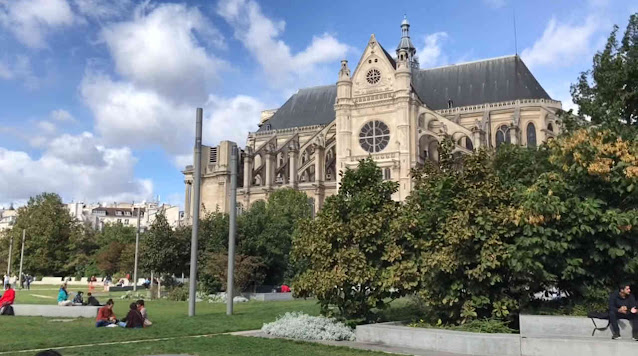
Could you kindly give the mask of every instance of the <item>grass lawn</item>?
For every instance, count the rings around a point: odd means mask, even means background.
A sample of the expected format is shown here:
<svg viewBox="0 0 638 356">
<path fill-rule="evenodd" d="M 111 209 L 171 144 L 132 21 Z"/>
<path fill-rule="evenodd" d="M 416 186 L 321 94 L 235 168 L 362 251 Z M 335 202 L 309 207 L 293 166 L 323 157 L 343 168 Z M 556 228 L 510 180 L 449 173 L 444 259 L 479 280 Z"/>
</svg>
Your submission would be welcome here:
<svg viewBox="0 0 638 356">
<path fill-rule="evenodd" d="M 225 304 L 209 303 L 197 303 L 197 316 L 191 318 L 187 316 L 187 302 L 176 302 L 165 300 L 145 300 L 150 319 L 155 323 L 152 327 L 139 330 L 132 330 L 120 328 L 95 328 L 93 319 L 77 319 L 62 322 L 60 318 L 26 317 L 0 317 L 0 329 L 3 337 L 0 346 L 0 352 L 14 351 L 108 342 L 175 337 L 192 335 L 213 334 L 234 331 L 258 329 L 266 322 L 274 321 L 277 316 L 289 311 L 300 311 L 317 316 L 319 309 L 315 300 L 278 302 L 252 302 L 235 304 L 235 315 L 230 317 L 225 314 Z M 235 336 L 222 335 L 205 338 L 189 338 L 141 343 L 78 348 L 62 350 L 64 355 L 118 355 L 124 353 L 130 355 L 147 355 L 157 353 L 187 353 L 201 355 L 257 355 L 261 354 L 348 355 L 360 355 L 372 353 L 334 347 L 281 340 L 263 339 Z M 16 304 L 56 304 L 57 286 L 38 286 L 29 290 L 17 291 Z M 105 294 L 96 290 L 95 294 L 103 304 L 109 297 L 115 300 L 114 312 L 119 318 L 124 316 L 132 300 L 124 300 L 119 298 L 124 292 Z M 75 292 L 79 288 L 69 287 L 70 291 Z"/>
</svg>

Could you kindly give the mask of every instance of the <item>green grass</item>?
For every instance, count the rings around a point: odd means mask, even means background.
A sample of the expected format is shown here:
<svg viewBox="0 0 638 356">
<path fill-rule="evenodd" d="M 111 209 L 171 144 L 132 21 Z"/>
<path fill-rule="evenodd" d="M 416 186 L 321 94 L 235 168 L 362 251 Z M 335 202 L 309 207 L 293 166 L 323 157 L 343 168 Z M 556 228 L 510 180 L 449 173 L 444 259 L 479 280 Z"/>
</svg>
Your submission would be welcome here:
<svg viewBox="0 0 638 356">
<path fill-rule="evenodd" d="M 343 347 L 328 346 L 311 343 L 285 340 L 223 335 L 219 336 L 173 340 L 168 341 L 104 346 L 100 347 L 91 347 L 60 350 L 66 356 L 85 356 L 102 355 L 106 356 L 135 355 L 178 354 L 201 355 L 222 355 L 245 356 L 270 355 L 287 356 L 285 355 L 326 356 L 334 355 L 336 356 L 387 355 L 383 353 L 357 350 Z"/>
<path fill-rule="evenodd" d="M 116 328 L 95 328 L 93 319 L 80 318 L 69 321 L 59 321 L 60 318 L 26 317 L 4 317 L 0 319 L 0 328 L 3 337 L 0 343 L 0 352 L 47 348 L 98 343 L 176 337 L 258 329 L 266 322 L 274 321 L 278 316 L 288 311 L 301 311 L 311 315 L 318 315 L 319 309 L 315 300 L 301 300 L 282 302 L 252 302 L 235 304 L 235 314 L 229 317 L 225 315 L 226 308 L 225 304 L 209 303 L 197 303 L 196 309 L 197 315 L 191 318 L 187 316 L 188 302 L 176 302 L 165 300 L 145 300 L 150 319 L 155 323 L 152 327 L 139 330 Z M 153 341 L 142 343 L 64 349 L 63 355 L 119 355 L 124 353 L 128 355 L 144 355 L 162 353 L 175 353 L 229 355 L 285 354 L 296 355 L 362 355 L 371 353 L 320 345 L 288 341 L 224 335 L 204 338 L 187 338 L 164 341 Z M 29 291 L 25 290 L 17 291 L 16 304 L 56 304 L 55 298 L 42 298 L 34 295 L 57 297 L 58 286 L 38 286 Z M 95 294 L 102 303 L 112 297 L 115 302 L 114 311 L 118 317 L 123 317 L 132 301 L 120 299 L 124 292 L 104 293 L 97 289 Z M 86 287 L 79 288 L 69 287 L 70 291 L 82 290 L 86 293 Z"/>
</svg>

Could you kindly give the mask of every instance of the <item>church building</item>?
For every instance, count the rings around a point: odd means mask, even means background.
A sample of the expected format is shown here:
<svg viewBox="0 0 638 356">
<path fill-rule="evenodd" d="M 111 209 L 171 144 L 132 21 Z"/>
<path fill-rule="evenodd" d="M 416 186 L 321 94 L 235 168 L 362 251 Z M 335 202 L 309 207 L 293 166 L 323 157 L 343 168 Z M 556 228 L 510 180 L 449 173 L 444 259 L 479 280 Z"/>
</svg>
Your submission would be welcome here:
<svg viewBox="0 0 638 356">
<path fill-rule="evenodd" d="M 289 187 L 306 193 L 315 211 L 320 209 L 326 197 L 337 193 L 340 178 L 339 171 L 356 167 L 361 159 L 372 157 L 382 170 L 384 179 L 399 182 L 399 189 L 393 198 L 400 201 L 409 195 L 413 187 L 409 171 L 429 160 L 438 160 L 437 143 L 445 137 L 451 137 L 456 144 L 454 152 L 465 154 L 481 147 L 496 147 L 505 142 L 533 147 L 555 136 L 559 129 L 555 115 L 562 103 L 551 99 L 520 58 L 516 55 L 432 68 L 421 69 L 409 34 L 410 24 L 405 18 L 401 24 L 401 37 L 394 56 L 390 55 L 372 34 L 353 71 L 346 60 L 341 61 L 336 84 L 301 89 L 287 100 L 279 109 L 263 111 L 259 129 L 249 134 L 244 148 L 240 149 L 237 196 L 238 209 L 245 209 L 258 200 L 265 200 L 273 190 Z M 230 155 L 234 142 L 222 141 L 217 147 L 202 146 L 202 182 L 201 191 L 202 213 L 218 210 L 229 212 L 230 178 Z M 185 179 L 185 217 L 187 221 L 192 217 L 193 167 L 188 165 L 183 172 Z"/>
</svg>

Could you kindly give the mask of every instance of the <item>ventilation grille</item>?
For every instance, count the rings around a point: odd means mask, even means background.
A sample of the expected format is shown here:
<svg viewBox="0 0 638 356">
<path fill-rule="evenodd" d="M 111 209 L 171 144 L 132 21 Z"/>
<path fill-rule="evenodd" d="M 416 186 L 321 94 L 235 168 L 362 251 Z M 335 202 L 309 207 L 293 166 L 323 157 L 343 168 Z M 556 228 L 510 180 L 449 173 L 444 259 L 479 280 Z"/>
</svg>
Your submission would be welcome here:
<svg viewBox="0 0 638 356">
<path fill-rule="evenodd" d="M 212 164 L 216 164 L 218 160 L 217 161 L 217 156 L 218 148 L 216 147 L 211 147 L 210 150 L 210 156 L 209 163 Z"/>
</svg>

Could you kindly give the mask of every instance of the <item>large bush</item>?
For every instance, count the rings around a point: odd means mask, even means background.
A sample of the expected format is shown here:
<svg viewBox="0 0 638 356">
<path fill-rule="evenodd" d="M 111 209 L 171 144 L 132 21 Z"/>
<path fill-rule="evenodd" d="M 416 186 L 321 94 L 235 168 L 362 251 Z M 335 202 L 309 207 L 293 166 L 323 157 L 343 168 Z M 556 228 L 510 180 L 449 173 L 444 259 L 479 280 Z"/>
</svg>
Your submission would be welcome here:
<svg viewBox="0 0 638 356">
<path fill-rule="evenodd" d="M 401 296 L 405 291 L 414 287 L 417 281 L 417 273 L 414 259 L 409 250 L 414 241 L 410 235 L 399 235 L 391 233 L 390 225 L 399 215 L 399 203 L 392 200 L 391 196 L 399 189 L 397 182 L 383 181 L 381 171 L 371 158 L 360 162 L 356 170 L 345 170 L 338 194 L 327 199 L 316 219 L 301 222 L 294 234 L 292 255 L 295 260 L 306 265 L 308 269 L 301 273 L 293 284 L 293 291 L 299 296 L 305 297 L 314 296 L 318 298 L 323 313 L 347 319 L 374 319 L 373 308 L 383 308 L 387 299 Z"/>
</svg>

